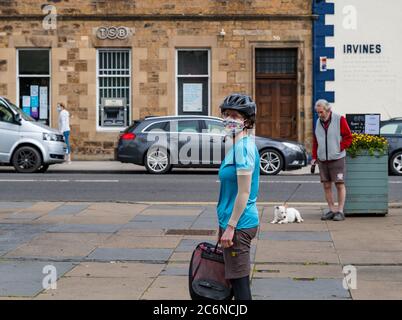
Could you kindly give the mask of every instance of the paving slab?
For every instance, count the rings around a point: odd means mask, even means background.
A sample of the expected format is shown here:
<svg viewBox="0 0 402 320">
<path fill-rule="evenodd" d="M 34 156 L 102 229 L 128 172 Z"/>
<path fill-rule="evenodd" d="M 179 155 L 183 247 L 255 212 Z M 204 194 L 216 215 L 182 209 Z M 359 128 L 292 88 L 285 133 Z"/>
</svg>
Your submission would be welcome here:
<svg viewBox="0 0 402 320">
<path fill-rule="evenodd" d="M 175 250 L 175 252 L 193 252 L 197 245 L 202 242 L 206 242 L 204 239 L 182 239 L 179 244 Z M 210 243 L 214 244 L 211 242 L 210 242 Z M 210 241 L 206 241 L 208 242 Z"/>
<path fill-rule="evenodd" d="M 320 241 L 313 241 L 291 240 L 287 241 L 277 240 L 257 240 L 257 246 L 258 250 L 283 254 L 287 251 L 311 252 L 335 252 L 335 248 L 332 242 Z"/>
<path fill-rule="evenodd" d="M 120 248 L 96 248 L 85 260 L 108 261 L 141 261 L 166 262 L 169 258 L 174 250 L 171 249 L 142 249 Z"/>
<path fill-rule="evenodd" d="M 74 215 L 79 213 L 87 208 L 88 208 L 89 204 L 64 204 L 60 206 L 53 210 L 48 213 L 49 216 L 56 216 L 63 215 L 61 216 L 68 215 Z"/>
<path fill-rule="evenodd" d="M 108 215 L 112 214 L 119 215 L 130 215 L 133 217 L 141 212 L 150 206 L 146 204 L 130 203 L 131 204 L 123 203 L 91 203 L 87 209 L 83 210 L 80 214 L 85 214 L 98 216 L 101 215 Z"/>
<path fill-rule="evenodd" d="M 343 265 L 356 264 L 365 265 L 380 264 L 378 265 L 387 264 L 402 264 L 402 250 L 398 251 L 375 251 L 353 250 L 339 250 L 339 254 L 340 260 Z"/>
<path fill-rule="evenodd" d="M 3 219 L 1 223 L 8 223 L 8 220 L 20 220 L 17 222 L 21 223 L 24 223 L 29 222 L 43 216 L 44 213 L 32 212 L 18 212 L 10 214 L 8 217 L 7 217 Z"/>
<path fill-rule="evenodd" d="M 300 243 L 302 241 L 278 241 L 260 240 L 257 244 L 257 250 L 255 258 L 255 263 L 307 263 L 330 264 L 339 264 L 339 258 L 331 242 L 322 242 L 304 241 Z"/>
<path fill-rule="evenodd" d="M 328 231 L 328 228 L 325 222 L 317 223 L 308 223 L 305 222 L 301 223 L 281 224 L 261 223 L 259 229 L 262 231 L 302 231 L 323 232 Z"/>
<path fill-rule="evenodd" d="M 168 263 L 163 269 L 160 274 L 162 276 L 188 276 L 189 272 L 189 264 L 187 263 L 184 264 L 180 263 Z"/>
<path fill-rule="evenodd" d="M 20 224 L 0 224 L 0 256 L 2 256 L 9 252 L 26 243 L 27 243 L 37 236 L 43 233 L 51 227 L 50 225 L 42 225 Z"/>
<path fill-rule="evenodd" d="M 57 290 L 47 290 L 37 296 L 34 300 L 88 300 L 138 300 L 145 289 L 149 286 L 153 279 L 140 277 L 134 278 L 106 278 L 76 277 L 64 277 L 57 282 Z"/>
<path fill-rule="evenodd" d="M 49 224 L 43 224 L 39 225 L 31 223 L 22 223 L 18 224 L 6 223 L 0 223 L 0 230 L 10 231 L 24 233 L 30 233 L 43 232 L 49 229 L 53 225 Z"/>
<path fill-rule="evenodd" d="M 131 234 L 125 235 L 119 234 L 115 234 L 105 241 L 102 246 L 104 248 L 152 248 L 171 249 L 175 249 L 178 245 L 182 237 L 180 236 L 138 236 Z"/>
<path fill-rule="evenodd" d="M 323 241 L 327 242 L 332 241 L 331 237 L 329 232 L 325 232 L 323 231 L 319 232 L 309 231 L 263 231 L 259 233 L 258 238 L 262 240 L 288 241 L 300 240 L 301 241 Z"/>
<path fill-rule="evenodd" d="M 211 235 L 188 235 L 183 236 L 183 239 L 189 239 L 200 240 L 201 242 L 205 242 L 216 243 L 217 239 L 217 233 L 215 233 L 215 234 L 211 236 Z"/>
<path fill-rule="evenodd" d="M 1 223 L 10 216 L 13 212 L 2 212 L 4 213 L 0 213 L 0 223 Z"/>
<path fill-rule="evenodd" d="M 213 217 L 204 217 L 202 218 L 200 217 L 192 224 L 191 229 L 217 229 L 218 227 L 218 221 L 216 217 L 212 218 Z"/>
<path fill-rule="evenodd" d="M 379 241 L 375 239 L 374 240 L 364 239 L 365 240 L 359 239 L 355 239 L 351 240 L 338 240 L 334 241 L 335 246 L 337 250 L 341 251 L 345 250 L 368 251 L 381 251 L 386 252 L 391 251 L 399 253 L 402 251 L 402 241 L 396 240 L 387 240 Z"/>
<path fill-rule="evenodd" d="M 59 225 L 52 227 L 48 230 L 48 232 L 57 233 L 114 233 L 116 232 L 123 227 L 123 225 L 117 224 L 110 224 L 106 225 L 102 224 L 59 224 Z"/>
<path fill-rule="evenodd" d="M 129 223 L 123 228 L 143 229 L 141 228 L 148 229 L 154 229 L 152 228 L 161 229 L 181 229 L 185 228 L 186 229 L 190 228 L 195 219 L 195 216 L 151 216 L 146 216 L 138 215 Z"/>
<path fill-rule="evenodd" d="M 182 216 L 178 215 L 145 215 L 139 214 L 132 219 L 131 222 L 150 222 L 152 223 L 167 222 L 171 221 L 176 222 L 194 222 L 197 218 L 197 216 L 189 215 L 191 216 L 185 215 Z"/>
<path fill-rule="evenodd" d="M 30 207 L 35 203 L 31 202 L 0 202 L 0 212 L 8 212 L 17 211 L 21 209 L 31 208 Z"/>
<path fill-rule="evenodd" d="M 63 202 L 37 202 L 28 208 L 25 208 L 19 211 L 22 213 L 27 212 L 34 212 L 44 214 L 46 214 L 51 211 L 64 204 Z"/>
<path fill-rule="evenodd" d="M 147 229 L 131 228 L 127 228 L 123 227 L 123 228 L 119 230 L 116 234 L 116 235 L 127 236 L 161 236 L 165 235 L 165 230 L 161 228 L 160 229 L 154 228 L 156 229 Z M 167 236 L 165 237 L 169 237 L 171 236 Z"/>
<path fill-rule="evenodd" d="M 362 280 L 373 281 L 385 281 L 402 282 L 402 266 L 380 266 L 356 266 L 357 272 L 357 277 L 358 281 Z"/>
<path fill-rule="evenodd" d="M 263 279 L 254 278 L 252 281 L 252 292 L 254 300 L 348 300 L 351 298 L 349 292 L 343 288 L 341 279 L 318 279 L 311 281 L 301 281 L 284 278 L 279 278 L 271 279 L 267 278 Z"/>
<path fill-rule="evenodd" d="M 152 205 L 152 206 L 146 209 L 141 212 L 141 215 L 150 216 L 159 216 L 163 215 L 172 216 L 198 216 L 204 209 L 203 207 L 195 206 L 196 207 L 180 206 L 181 207 L 173 206 Z"/>
<path fill-rule="evenodd" d="M 374 281 L 360 280 L 358 275 L 357 282 L 357 289 L 351 291 L 352 298 L 356 300 L 402 300 L 402 282 L 386 281 Z"/>
<path fill-rule="evenodd" d="M 192 252 L 188 251 L 189 252 L 175 252 L 171 255 L 169 259 L 169 263 L 189 263 L 191 259 L 192 255 Z"/>
<path fill-rule="evenodd" d="M 33 297 L 43 290 L 42 282 L 46 274 L 43 273 L 43 268 L 47 265 L 51 265 L 55 266 L 57 273 L 57 277 L 59 278 L 74 267 L 73 263 L 65 262 L 60 263 L 58 262 L 16 261 L 0 261 L 0 296 L 26 296 Z"/>
<path fill-rule="evenodd" d="M 402 241 L 402 233 L 401 233 L 393 228 L 382 229 L 378 226 L 373 225 L 373 228 L 361 229 L 357 226 L 354 230 L 331 230 L 331 236 L 334 241 L 343 240 L 356 240 L 356 239 L 372 241 L 375 240 L 379 242 L 386 241 L 386 240 L 393 241 Z"/>
<path fill-rule="evenodd" d="M 70 258 L 74 259 L 78 257 L 85 257 L 96 247 L 100 245 L 110 234 L 84 233 L 45 233 L 36 237 L 29 242 L 8 253 L 5 257 L 12 258 L 36 258 L 40 257 L 47 258 L 52 257 L 56 259 L 59 258 Z"/>
<path fill-rule="evenodd" d="M 168 300 L 188 300 L 190 299 L 188 287 L 188 278 L 183 276 L 159 276 L 146 291 L 141 297 L 142 300 L 161 300 L 159 299 Z"/>
<path fill-rule="evenodd" d="M 76 266 L 70 271 L 65 274 L 66 277 L 81 277 L 104 278 L 139 278 L 137 277 L 152 278 L 158 276 L 165 266 L 165 264 L 148 263 L 126 262 L 83 262 Z"/>
<path fill-rule="evenodd" d="M 97 215 L 81 214 L 82 213 L 72 216 L 65 217 L 61 222 L 68 224 L 78 224 L 109 225 L 118 224 L 122 225 L 128 223 L 133 217 L 132 215 L 128 215 L 116 214 L 112 213 L 101 215 Z"/>
</svg>

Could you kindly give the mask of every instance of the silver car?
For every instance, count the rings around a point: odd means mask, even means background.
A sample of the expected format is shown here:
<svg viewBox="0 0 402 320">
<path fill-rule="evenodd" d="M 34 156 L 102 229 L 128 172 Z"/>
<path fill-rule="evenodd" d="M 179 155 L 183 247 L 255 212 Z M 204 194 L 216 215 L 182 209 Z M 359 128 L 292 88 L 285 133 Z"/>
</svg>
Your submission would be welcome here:
<svg viewBox="0 0 402 320">
<path fill-rule="evenodd" d="M 13 165 L 17 172 L 25 173 L 44 172 L 48 169 L 50 165 L 64 162 L 67 147 L 64 141 L 64 137 L 56 130 L 36 121 L 21 110 L 4 97 L 0 97 L 0 164 L 5 165 Z"/>
</svg>

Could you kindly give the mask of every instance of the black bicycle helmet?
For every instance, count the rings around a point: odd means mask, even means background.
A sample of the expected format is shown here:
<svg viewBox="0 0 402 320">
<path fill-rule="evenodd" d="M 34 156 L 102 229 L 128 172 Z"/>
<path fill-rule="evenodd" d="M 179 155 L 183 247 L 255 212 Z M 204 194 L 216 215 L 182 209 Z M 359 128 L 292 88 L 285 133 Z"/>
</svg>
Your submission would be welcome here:
<svg viewBox="0 0 402 320">
<path fill-rule="evenodd" d="M 249 117 L 255 116 L 256 112 L 256 104 L 249 95 L 239 94 L 235 93 L 230 95 L 226 97 L 225 98 L 223 102 L 220 106 L 221 112 L 223 112 L 226 110 L 235 110 Z"/>
</svg>

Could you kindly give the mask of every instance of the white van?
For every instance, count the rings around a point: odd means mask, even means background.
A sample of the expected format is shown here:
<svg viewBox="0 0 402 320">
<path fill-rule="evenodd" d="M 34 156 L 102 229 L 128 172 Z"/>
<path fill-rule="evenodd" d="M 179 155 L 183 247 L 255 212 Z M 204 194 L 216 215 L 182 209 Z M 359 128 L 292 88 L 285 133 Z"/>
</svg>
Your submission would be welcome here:
<svg viewBox="0 0 402 320">
<path fill-rule="evenodd" d="M 48 169 L 50 165 L 64 162 L 67 147 L 62 134 L 56 130 L 36 121 L 21 110 L 4 97 L 0 97 L 0 165 L 13 165 L 17 172 L 24 173 L 44 172 Z"/>
</svg>

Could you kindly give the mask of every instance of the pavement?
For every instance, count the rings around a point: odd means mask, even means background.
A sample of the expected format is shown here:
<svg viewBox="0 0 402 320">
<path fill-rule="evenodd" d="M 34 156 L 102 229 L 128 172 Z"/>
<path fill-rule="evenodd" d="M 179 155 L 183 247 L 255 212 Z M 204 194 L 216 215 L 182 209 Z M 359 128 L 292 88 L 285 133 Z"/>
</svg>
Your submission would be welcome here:
<svg viewBox="0 0 402 320">
<path fill-rule="evenodd" d="M 98 202 L 0 202 L 0 299 L 50 300 L 55 299 L 157 299 L 188 300 L 188 266 L 192 251 L 198 242 L 205 241 L 215 242 L 217 225 L 214 205 L 204 204 L 102 203 Z M 273 219 L 272 205 L 260 204 L 259 208 L 261 223 L 257 238 L 252 242 L 252 293 L 254 299 L 402 299 L 402 206 L 396 205 L 391 207 L 387 216 L 367 216 L 349 217 L 343 222 L 321 221 L 320 217 L 325 207 L 317 204 L 297 205 L 305 221 L 301 224 L 273 225 L 269 223 Z M 343 289 L 343 267 L 353 271 L 347 278 L 353 289 Z M 43 283 L 54 283 L 48 279 L 57 279 L 57 288 L 44 289 Z"/>
</svg>

